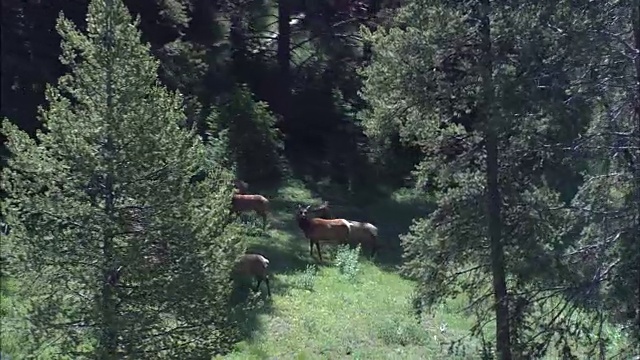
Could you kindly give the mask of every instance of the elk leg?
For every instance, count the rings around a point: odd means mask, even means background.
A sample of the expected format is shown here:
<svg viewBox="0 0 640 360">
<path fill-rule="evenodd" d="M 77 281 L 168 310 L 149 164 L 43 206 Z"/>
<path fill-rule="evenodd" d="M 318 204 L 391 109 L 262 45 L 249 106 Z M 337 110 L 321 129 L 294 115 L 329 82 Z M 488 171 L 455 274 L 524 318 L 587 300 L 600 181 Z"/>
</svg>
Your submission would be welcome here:
<svg viewBox="0 0 640 360">
<path fill-rule="evenodd" d="M 316 246 L 319 257 L 320 262 L 322 262 L 322 259 L 320 246 L 320 242 L 316 242 Z"/>
<path fill-rule="evenodd" d="M 310 257 L 314 256 L 312 255 L 313 251 L 313 243 L 310 239 L 309 241 L 310 253 Z"/>
<path fill-rule="evenodd" d="M 371 242 L 372 246 L 372 250 L 371 257 L 373 258 L 376 253 L 378 252 L 379 248 L 380 247 L 376 236 L 372 236 Z"/>
<path fill-rule="evenodd" d="M 259 287 L 262 281 L 262 278 L 260 277 L 256 277 L 257 281 L 256 288 L 255 286 L 254 292 L 258 292 L 259 291 Z"/>
<path fill-rule="evenodd" d="M 269 297 L 271 297 L 270 284 L 269 278 L 267 275 L 264 279 L 267 287 L 267 293 Z"/>
</svg>

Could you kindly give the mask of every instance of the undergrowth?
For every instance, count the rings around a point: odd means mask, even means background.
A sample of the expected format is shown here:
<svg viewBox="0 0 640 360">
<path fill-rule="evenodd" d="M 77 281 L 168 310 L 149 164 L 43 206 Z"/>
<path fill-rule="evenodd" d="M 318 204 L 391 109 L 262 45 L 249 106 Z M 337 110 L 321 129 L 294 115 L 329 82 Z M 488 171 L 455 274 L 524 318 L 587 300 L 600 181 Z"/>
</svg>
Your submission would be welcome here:
<svg viewBox="0 0 640 360">
<path fill-rule="evenodd" d="M 350 249 L 348 245 L 340 245 L 336 253 L 335 260 L 335 264 L 341 273 L 346 279 L 350 281 L 354 281 L 357 275 L 359 270 L 359 265 L 358 260 L 360 253 L 361 247 L 359 243 L 355 249 Z"/>
</svg>

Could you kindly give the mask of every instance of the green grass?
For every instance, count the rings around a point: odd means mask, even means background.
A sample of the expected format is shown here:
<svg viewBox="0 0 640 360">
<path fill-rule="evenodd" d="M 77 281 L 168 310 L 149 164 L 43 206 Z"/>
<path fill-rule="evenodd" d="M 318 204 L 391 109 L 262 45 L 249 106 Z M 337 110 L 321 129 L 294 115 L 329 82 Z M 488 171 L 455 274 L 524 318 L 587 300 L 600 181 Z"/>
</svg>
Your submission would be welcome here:
<svg viewBox="0 0 640 360">
<path fill-rule="evenodd" d="M 408 358 L 451 359 L 462 358 L 447 354 L 448 341 L 466 336 L 473 319 L 459 311 L 464 304 L 456 300 L 442 306 L 441 311 L 418 319 L 412 314 L 411 303 L 414 285 L 412 281 L 400 277 L 396 271 L 400 256 L 398 234 L 406 232 L 413 218 L 426 213 L 427 208 L 418 202 L 407 192 L 398 193 L 390 199 L 365 206 L 349 206 L 347 201 L 331 200 L 335 215 L 355 220 L 371 221 L 380 227 L 381 237 L 388 247 L 372 261 L 364 256 L 354 256 L 353 251 L 346 251 L 326 246 L 322 248 L 324 263 L 318 264 L 316 251 L 313 258 L 309 257 L 308 242 L 293 220 L 297 204 L 319 204 L 323 199 L 316 198 L 299 183 L 292 183 L 269 195 L 274 215 L 270 227 L 263 236 L 255 236 L 250 240 L 249 251 L 261 253 L 271 260 L 273 297 L 265 302 L 265 309 L 259 309 L 256 318 L 246 327 L 253 328 L 246 340 L 237 345 L 237 350 L 223 359 L 333 359 L 340 358 L 385 359 Z M 477 345 L 472 339 L 465 342 L 471 349 Z"/>
<path fill-rule="evenodd" d="M 258 310 L 247 326 L 250 330 L 245 340 L 238 344 L 237 350 L 221 359 L 479 359 L 480 341 L 468 336 L 475 319 L 461 310 L 469 303 L 462 297 L 449 301 L 419 319 L 412 314 L 411 300 L 415 283 L 398 275 L 397 267 L 400 263 L 400 248 L 398 235 L 407 232 L 413 218 L 427 215 L 429 207 L 410 190 L 397 191 L 390 198 L 364 204 L 346 196 L 327 193 L 321 199 L 315 196 L 299 182 L 293 182 L 268 195 L 272 202 L 274 217 L 266 234 L 252 238 L 248 250 L 261 253 L 271 260 L 272 272 L 272 299 L 265 299 L 265 307 Z M 322 200 L 331 200 L 334 216 L 357 220 L 370 221 L 379 227 L 382 239 L 388 247 L 372 261 L 361 255 L 356 262 L 346 254 L 336 255 L 336 248 L 322 247 L 324 263 L 317 266 L 315 250 L 313 259 L 309 256 L 308 243 L 294 221 L 294 215 L 297 204 L 320 204 Z M 606 330 L 615 340 L 609 347 L 611 355 L 624 346 L 624 340 L 614 326 L 607 326 Z M 454 353 L 449 353 L 449 343 L 460 339 L 463 346 Z M 555 360 L 560 355 L 552 350 L 546 358 Z M 485 330 L 490 340 L 493 327 L 490 323 Z"/>
<path fill-rule="evenodd" d="M 462 311 L 467 302 L 462 298 L 449 301 L 433 311 L 418 318 L 412 314 L 411 303 L 415 283 L 398 275 L 397 268 L 400 262 L 400 249 L 398 235 L 406 232 L 413 218 L 426 215 L 429 207 L 409 190 L 394 193 L 390 198 L 366 203 L 350 199 L 347 195 L 325 194 L 322 199 L 298 182 L 291 182 L 275 191 L 266 194 L 271 202 L 273 213 L 266 231 L 260 230 L 260 221 L 249 215 L 244 220 L 255 224 L 248 245 L 248 251 L 264 254 L 270 261 L 272 298 L 268 299 L 262 293 L 256 308 L 243 319 L 245 339 L 236 345 L 237 350 L 219 359 L 478 359 L 479 340 L 468 337 L 474 318 Z M 322 247 L 324 263 L 318 264 L 315 249 L 313 259 L 309 255 L 308 242 L 295 222 L 296 204 L 320 204 L 322 200 L 331 200 L 334 215 L 354 220 L 369 221 L 379 226 L 381 238 L 387 246 L 373 261 L 350 250 Z M 24 316 L 12 297 L 9 285 L 2 293 L 0 307 L 3 311 L 2 325 Z M 25 340 L 20 333 L 1 331 L 2 351 L 12 354 L 20 353 L 20 344 Z M 463 338 L 465 352 L 449 353 L 448 348 L 450 342 Z M 618 337 L 611 349 L 624 347 L 624 338 Z M 608 330 L 615 337 L 617 330 L 612 326 Z"/>
<path fill-rule="evenodd" d="M 288 285 L 284 291 L 276 290 L 272 300 L 273 312 L 259 316 L 260 332 L 238 346 L 238 351 L 227 356 L 226 359 L 282 359 L 361 358 L 366 359 L 415 358 L 456 358 L 447 355 L 443 348 L 445 340 L 464 335 L 471 324 L 468 317 L 457 315 L 450 308 L 435 316 L 424 317 L 421 321 L 411 315 L 410 298 L 413 286 L 411 282 L 379 268 L 373 264 L 366 262 L 361 264 L 360 273 L 350 281 L 334 267 L 322 267 L 317 274 L 311 290 L 304 286 L 306 274 L 279 275 L 279 282 Z"/>
</svg>

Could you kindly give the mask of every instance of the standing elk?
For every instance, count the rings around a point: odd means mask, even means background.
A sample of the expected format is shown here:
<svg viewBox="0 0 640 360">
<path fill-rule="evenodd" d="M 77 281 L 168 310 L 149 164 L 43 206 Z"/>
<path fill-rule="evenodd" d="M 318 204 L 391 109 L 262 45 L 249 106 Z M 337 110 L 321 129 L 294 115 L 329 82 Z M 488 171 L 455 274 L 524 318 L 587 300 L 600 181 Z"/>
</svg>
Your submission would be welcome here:
<svg viewBox="0 0 640 360">
<path fill-rule="evenodd" d="M 370 257 L 373 258 L 380 246 L 378 239 L 378 231 L 377 227 L 370 223 L 347 220 L 351 223 L 351 230 L 349 242 L 352 247 L 358 244 L 362 245 L 363 251 L 366 247 L 371 249 L 371 253 Z"/>
<path fill-rule="evenodd" d="M 267 217 L 269 210 L 269 200 L 261 195 L 233 194 L 232 199 L 232 203 L 231 212 L 234 213 L 239 214 L 243 212 L 249 212 L 253 211 L 263 219 L 263 229 L 266 229 Z"/>
<path fill-rule="evenodd" d="M 258 281 L 254 291 L 257 292 L 262 281 L 266 284 L 268 297 L 272 296 L 271 295 L 268 270 L 269 260 L 263 256 L 258 254 L 244 254 L 234 263 L 233 274 L 241 276 L 252 276 Z"/>
<path fill-rule="evenodd" d="M 313 246 L 315 243 L 319 258 L 322 263 L 320 243 L 333 244 L 344 244 L 348 243 L 351 225 L 347 220 L 341 219 L 331 219 L 309 218 L 308 213 L 311 205 L 304 208 L 299 204 L 296 218 L 298 225 L 305 235 L 309 240 L 310 252 L 311 257 L 313 253 Z"/>
<path fill-rule="evenodd" d="M 371 223 L 348 220 L 351 225 L 349 243 L 352 247 L 360 244 L 363 249 L 367 248 L 371 248 L 371 257 L 373 257 L 380 247 L 378 240 L 378 228 Z M 330 210 L 328 201 L 324 201 L 320 206 L 309 210 L 315 212 L 319 218 L 330 219 L 334 218 Z"/>
</svg>

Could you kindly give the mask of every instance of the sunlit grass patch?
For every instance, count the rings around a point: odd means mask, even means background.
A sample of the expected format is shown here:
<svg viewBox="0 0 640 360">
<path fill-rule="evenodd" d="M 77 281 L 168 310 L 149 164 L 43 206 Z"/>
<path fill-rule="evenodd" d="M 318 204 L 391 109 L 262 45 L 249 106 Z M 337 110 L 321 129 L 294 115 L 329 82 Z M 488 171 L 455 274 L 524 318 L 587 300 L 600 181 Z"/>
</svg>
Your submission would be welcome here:
<svg viewBox="0 0 640 360">
<path fill-rule="evenodd" d="M 284 295 L 275 296 L 273 300 L 275 313 L 261 317 L 263 331 L 251 340 L 242 344 L 236 353 L 229 355 L 228 359 L 253 358 L 273 358 L 294 359 L 299 357 L 312 359 L 321 358 L 356 358 L 389 359 L 399 356 L 417 358 L 453 358 L 446 355 L 445 342 L 452 336 L 462 336 L 470 325 L 468 318 L 447 314 L 436 316 L 424 316 L 421 320 L 415 317 L 410 306 L 413 287 L 410 281 L 401 279 L 395 274 L 383 271 L 367 260 L 360 263 L 361 269 L 356 275 L 358 282 L 347 281 L 339 268 L 335 266 L 320 268 L 312 290 L 296 286 Z M 283 282 L 298 284 L 305 273 L 281 276 Z"/>
</svg>

